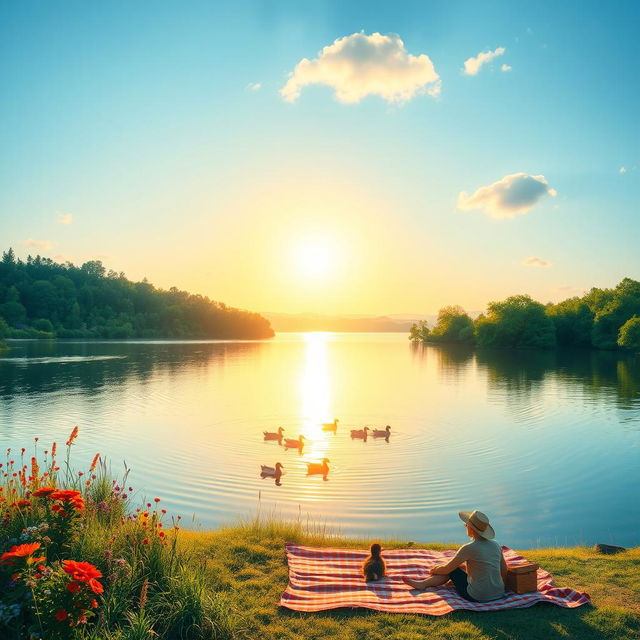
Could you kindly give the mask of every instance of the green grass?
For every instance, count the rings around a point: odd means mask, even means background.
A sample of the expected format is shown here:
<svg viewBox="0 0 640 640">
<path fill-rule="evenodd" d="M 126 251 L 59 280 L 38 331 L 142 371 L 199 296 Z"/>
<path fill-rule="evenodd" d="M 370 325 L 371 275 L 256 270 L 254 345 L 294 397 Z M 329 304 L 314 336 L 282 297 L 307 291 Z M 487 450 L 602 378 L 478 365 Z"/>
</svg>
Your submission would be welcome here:
<svg viewBox="0 0 640 640">
<path fill-rule="evenodd" d="M 270 520 L 251 522 L 206 533 L 181 532 L 181 545 L 201 569 L 206 584 L 226 594 L 234 619 L 233 637 L 251 639 L 394 640 L 451 639 L 550 640 L 562 638 L 636 640 L 640 637 L 640 549 L 634 549 L 617 556 L 602 556 L 587 548 L 567 548 L 528 550 L 522 554 L 551 572 L 557 584 L 586 591 L 592 596 L 593 604 L 570 610 L 543 604 L 527 609 L 480 613 L 458 612 L 442 617 L 382 613 L 363 610 L 342 610 L 311 614 L 298 613 L 278 608 L 277 603 L 287 584 L 288 573 L 284 552 L 284 542 L 289 541 L 318 546 L 367 547 L 367 542 L 341 538 L 318 528 Z M 401 541 L 385 541 L 384 548 L 399 548 L 407 545 Z M 428 548 L 452 548 L 456 545 L 428 545 Z"/>
</svg>

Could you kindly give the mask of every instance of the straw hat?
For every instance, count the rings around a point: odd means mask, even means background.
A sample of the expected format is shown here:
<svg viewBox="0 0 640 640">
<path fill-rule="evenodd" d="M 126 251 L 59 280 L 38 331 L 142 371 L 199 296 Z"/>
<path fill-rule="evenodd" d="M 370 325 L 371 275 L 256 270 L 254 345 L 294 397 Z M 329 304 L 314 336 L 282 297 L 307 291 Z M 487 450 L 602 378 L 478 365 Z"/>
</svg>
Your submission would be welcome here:
<svg viewBox="0 0 640 640">
<path fill-rule="evenodd" d="M 473 512 L 460 511 L 459 516 L 462 521 L 467 524 L 477 533 L 482 537 L 489 540 L 495 538 L 495 532 L 489 522 L 489 518 L 483 513 L 475 509 Z"/>
</svg>

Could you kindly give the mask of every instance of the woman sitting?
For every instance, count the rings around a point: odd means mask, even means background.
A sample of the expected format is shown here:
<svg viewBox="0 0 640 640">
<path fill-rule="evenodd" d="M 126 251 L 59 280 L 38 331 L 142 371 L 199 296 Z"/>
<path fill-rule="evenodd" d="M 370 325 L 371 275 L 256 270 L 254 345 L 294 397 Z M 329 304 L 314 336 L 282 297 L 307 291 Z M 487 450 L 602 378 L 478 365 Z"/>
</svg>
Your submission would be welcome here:
<svg viewBox="0 0 640 640">
<path fill-rule="evenodd" d="M 433 567 L 430 571 L 431 577 L 425 580 L 413 580 L 403 576 L 403 582 L 416 589 L 422 589 L 441 586 L 451 580 L 457 593 L 467 600 L 474 602 L 484 602 L 498 599 L 504 595 L 507 566 L 502 553 L 501 546 L 493 540 L 495 533 L 484 513 L 474 510 L 472 513 L 460 511 L 459 516 L 466 525 L 467 533 L 472 541 L 462 546 L 451 560 L 445 564 Z"/>
</svg>

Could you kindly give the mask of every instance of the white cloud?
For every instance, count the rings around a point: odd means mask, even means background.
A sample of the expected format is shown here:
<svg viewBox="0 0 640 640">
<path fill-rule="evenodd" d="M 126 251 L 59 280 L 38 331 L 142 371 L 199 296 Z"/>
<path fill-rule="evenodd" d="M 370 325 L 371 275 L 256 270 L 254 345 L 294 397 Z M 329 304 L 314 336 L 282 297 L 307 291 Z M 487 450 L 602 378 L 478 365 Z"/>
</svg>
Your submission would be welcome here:
<svg viewBox="0 0 640 640">
<path fill-rule="evenodd" d="M 521 263 L 526 266 L 539 267 L 550 267 L 552 263 L 541 258 L 536 256 L 532 256 L 527 258 Z"/>
<path fill-rule="evenodd" d="M 465 210 L 482 209 L 490 216 L 496 218 L 512 218 L 519 214 L 524 214 L 534 207 L 541 197 L 547 194 L 554 196 L 558 193 L 548 185 L 546 178 L 542 175 L 530 175 L 523 173 L 516 173 L 504 177 L 500 180 L 488 186 L 481 187 L 474 193 L 470 195 L 465 192 L 459 194 L 457 203 L 458 209 Z"/>
<path fill-rule="evenodd" d="M 621 166 L 619 170 L 620 175 L 621 174 L 623 174 L 627 173 L 627 168 L 623 166 Z"/>
<path fill-rule="evenodd" d="M 29 238 L 25 241 L 25 245 L 32 248 L 43 251 L 48 251 L 52 249 L 53 243 L 49 240 L 37 240 Z"/>
<path fill-rule="evenodd" d="M 72 223 L 73 222 L 73 218 L 72 214 L 64 213 L 62 213 L 58 215 L 58 223 L 63 225 L 67 225 Z"/>
<path fill-rule="evenodd" d="M 507 64 L 502 64 L 501 67 L 501 71 L 506 72 L 511 71 L 513 67 Z"/>
<path fill-rule="evenodd" d="M 504 47 L 499 47 L 492 51 L 481 52 L 475 57 L 468 58 L 464 63 L 464 73 L 468 75 L 476 75 L 482 66 L 490 62 L 496 57 L 503 55 L 506 50 Z"/>
<path fill-rule="evenodd" d="M 261 89 L 262 88 L 262 84 L 258 82 L 254 83 L 249 83 L 246 88 L 254 91 L 257 91 Z"/>
<path fill-rule="evenodd" d="M 333 88 L 337 99 L 344 103 L 356 103 L 370 95 L 377 95 L 391 103 L 400 103 L 426 92 L 435 97 L 440 93 L 440 79 L 430 58 L 425 54 L 415 56 L 408 53 L 401 38 L 395 34 L 383 35 L 377 32 L 370 35 L 360 32 L 337 39 L 331 45 L 325 46 L 315 59 L 303 58 L 296 66 L 280 93 L 286 102 L 295 102 L 299 97 L 303 88 L 313 84 L 322 84 Z"/>
</svg>

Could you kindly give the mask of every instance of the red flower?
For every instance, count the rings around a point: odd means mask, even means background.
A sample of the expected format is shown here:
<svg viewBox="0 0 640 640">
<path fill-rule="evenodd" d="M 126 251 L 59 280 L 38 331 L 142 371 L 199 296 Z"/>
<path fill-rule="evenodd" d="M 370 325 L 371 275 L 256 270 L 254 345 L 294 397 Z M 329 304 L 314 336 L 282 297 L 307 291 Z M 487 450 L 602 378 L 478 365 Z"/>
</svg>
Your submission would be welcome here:
<svg viewBox="0 0 640 640">
<path fill-rule="evenodd" d="M 81 498 L 81 494 L 79 491 L 71 490 L 55 490 L 54 492 L 50 493 L 49 497 L 55 501 L 71 501 L 77 498 Z"/>
<path fill-rule="evenodd" d="M 40 548 L 41 544 L 37 542 L 36 543 L 32 543 L 15 546 L 12 546 L 9 551 L 4 553 L 0 558 L 0 564 L 14 564 L 11 562 L 6 561 L 15 558 L 26 557 L 30 555 Z"/>
<path fill-rule="evenodd" d="M 65 572 L 72 576 L 72 578 L 78 581 L 87 583 L 92 579 L 98 578 L 102 577 L 102 573 L 93 565 L 87 562 L 82 562 L 70 560 L 63 560 L 63 568 Z"/>
<path fill-rule="evenodd" d="M 18 508 L 27 507 L 31 505 L 31 504 L 30 500 L 20 499 L 15 503 Z"/>
<path fill-rule="evenodd" d="M 96 599 L 95 598 L 91 600 L 90 604 L 92 608 L 96 608 L 98 607 L 98 603 Z"/>
<path fill-rule="evenodd" d="M 92 591 L 96 594 L 102 594 L 104 590 L 102 584 L 97 580 L 92 578 L 88 582 L 88 584 Z"/>
<path fill-rule="evenodd" d="M 55 614 L 55 619 L 58 621 L 63 621 L 67 619 L 68 615 L 65 609 L 60 609 L 62 610 L 58 610 Z"/>
<path fill-rule="evenodd" d="M 33 491 L 33 496 L 36 497 L 44 497 L 49 496 L 49 495 L 57 490 L 55 487 L 47 486 L 43 487 L 42 487 L 34 492 Z"/>
<path fill-rule="evenodd" d="M 79 427 L 75 426 L 71 433 L 66 445 L 69 446 L 71 445 L 78 434 L 78 428 Z"/>
<path fill-rule="evenodd" d="M 81 589 L 81 584 L 78 582 L 74 581 L 67 583 L 66 588 L 69 592 L 73 594 L 78 593 Z"/>
<path fill-rule="evenodd" d="M 148 538 L 144 538 L 142 541 L 142 544 L 148 545 L 149 544 L 149 540 Z"/>
</svg>

